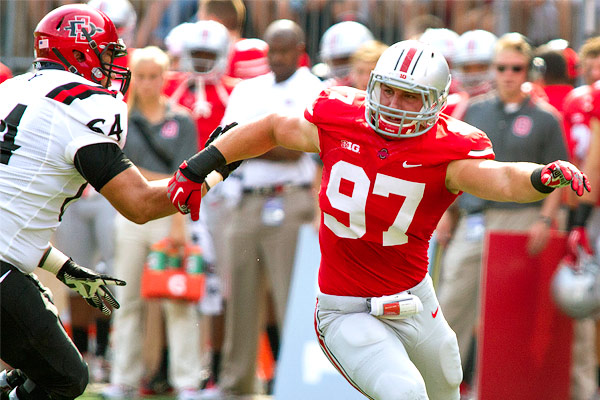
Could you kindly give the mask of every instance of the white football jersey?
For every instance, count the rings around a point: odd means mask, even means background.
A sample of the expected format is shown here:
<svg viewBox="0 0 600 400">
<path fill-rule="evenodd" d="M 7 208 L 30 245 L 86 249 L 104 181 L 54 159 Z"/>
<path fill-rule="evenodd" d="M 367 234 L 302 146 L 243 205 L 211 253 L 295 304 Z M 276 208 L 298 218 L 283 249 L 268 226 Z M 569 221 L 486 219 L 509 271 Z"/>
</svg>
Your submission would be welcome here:
<svg viewBox="0 0 600 400">
<path fill-rule="evenodd" d="M 79 148 L 101 142 L 116 143 L 122 148 L 125 142 L 127 127 L 127 106 L 118 92 L 105 89 L 73 73 L 52 69 L 45 69 L 8 79 L 0 87 L 0 259 L 13 265 L 25 272 L 34 272 L 69 202 L 79 197 L 86 182 L 74 166 L 74 157 Z"/>
</svg>

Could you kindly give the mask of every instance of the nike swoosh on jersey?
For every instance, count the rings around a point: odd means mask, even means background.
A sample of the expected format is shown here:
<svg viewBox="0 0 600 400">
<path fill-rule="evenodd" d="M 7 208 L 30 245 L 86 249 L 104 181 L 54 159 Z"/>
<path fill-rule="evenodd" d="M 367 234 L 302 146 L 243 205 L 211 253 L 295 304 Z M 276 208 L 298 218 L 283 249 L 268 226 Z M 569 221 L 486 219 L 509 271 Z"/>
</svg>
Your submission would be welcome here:
<svg viewBox="0 0 600 400">
<path fill-rule="evenodd" d="M 402 165 L 405 168 L 411 168 L 420 167 L 423 165 L 421 164 L 410 164 L 406 161 L 404 161 Z"/>
<path fill-rule="evenodd" d="M 437 315 L 439 310 L 439 306 L 438 306 L 435 311 L 436 312 L 431 312 L 432 317 L 435 319 Z"/>
<path fill-rule="evenodd" d="M 10 272 L 13 272 L 10 270 L 8 271 L 3 275 L 0 278 L 0 283 L 7 277 Z"/>
</svg>

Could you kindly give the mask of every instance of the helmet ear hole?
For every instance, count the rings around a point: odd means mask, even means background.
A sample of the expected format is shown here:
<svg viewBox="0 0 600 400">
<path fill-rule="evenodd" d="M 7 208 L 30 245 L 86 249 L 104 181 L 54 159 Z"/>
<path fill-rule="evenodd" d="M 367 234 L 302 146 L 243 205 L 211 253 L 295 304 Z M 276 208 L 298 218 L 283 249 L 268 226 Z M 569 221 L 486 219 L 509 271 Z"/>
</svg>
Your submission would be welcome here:
<svg viewBox="0 0 600 400">
<path fill-rule="evenodd" d="M 77 50 L 73 50 L 73 55 L 76 61 L 80 62 L 81 63 L 85 61 L 85 56 L 81 51 Z"/>
</svg>

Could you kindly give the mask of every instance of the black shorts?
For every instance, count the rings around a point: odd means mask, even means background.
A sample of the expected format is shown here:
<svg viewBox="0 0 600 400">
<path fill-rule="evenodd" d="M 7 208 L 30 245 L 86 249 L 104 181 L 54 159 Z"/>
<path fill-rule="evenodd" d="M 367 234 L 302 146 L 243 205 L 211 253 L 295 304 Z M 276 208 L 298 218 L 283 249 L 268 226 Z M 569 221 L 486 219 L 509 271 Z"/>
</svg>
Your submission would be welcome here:
<svg viewBox="0 0 600 400">
<path fill-rule="evenodd" d="M 74 399 L 83 393 L 88 382 L 88 368 L 81 355 L 65 331 L 57 314 L 56 308 L 52 302 L 50 291 L 42 285 L 34 275 L 25 274 L 10 264 L 0 261 L 0 292 L 0 358 L 12 367 L 22 370 L 38 387 L 43 389 L 54 399 Z"/>
</svg>

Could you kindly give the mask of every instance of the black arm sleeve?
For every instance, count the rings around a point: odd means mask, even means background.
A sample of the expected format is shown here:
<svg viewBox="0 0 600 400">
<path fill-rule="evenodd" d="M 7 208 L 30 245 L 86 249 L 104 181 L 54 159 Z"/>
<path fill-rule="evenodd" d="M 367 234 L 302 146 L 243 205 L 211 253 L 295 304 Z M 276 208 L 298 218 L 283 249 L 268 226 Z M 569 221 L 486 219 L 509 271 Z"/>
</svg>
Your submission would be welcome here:
<svg viewBox="0 0 600 400">
<path fill-rule="evenodd" d="M 117 144 L 111 143 L 97 143 L 80 148 L 75 155 L 74 160 L 75 167 L 82 176 L 99 192 L 105 184 L 117 175 L 133 165 L 133 164 L 124 154 Z"/>
</svg>

